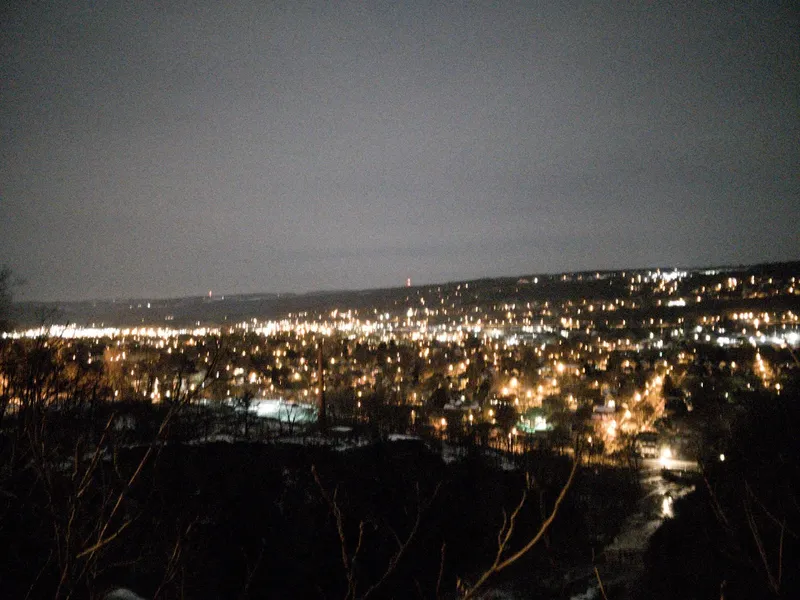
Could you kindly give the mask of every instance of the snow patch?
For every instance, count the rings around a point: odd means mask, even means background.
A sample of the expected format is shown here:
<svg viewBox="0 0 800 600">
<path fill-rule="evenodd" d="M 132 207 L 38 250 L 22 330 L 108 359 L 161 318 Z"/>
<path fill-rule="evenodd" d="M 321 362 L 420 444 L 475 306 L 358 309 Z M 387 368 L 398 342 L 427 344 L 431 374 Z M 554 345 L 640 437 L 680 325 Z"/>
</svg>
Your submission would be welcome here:
<svg viewBox="0 0 800 600">
<path fill-rule="evenodd" d="M 422 439 L 419 436 L 404 434 L 393 433 L 393 434 L 388 435 L 387 439 L 390 441 L 418 441 Z"/>
<path fill-rule="evenodd" d="M 187 444 L 190 445 L 198 445 L 202 444 L 219 442 L 232 443 L 236 441 L 233 435 L 226 434 L 214 434 L 207 436 L 188 441 Z"/>
<path fill-rule="evenodd" d="M 598 591 L 599 591 L 597 587 L 589 587 L 585 592 L 576 594 L 570 597 L 570 600 L 595 600 L 598 596 Z"/>
<path fill-rule="evenodd" d="M 107 593 L 104 597 L 104 600 L 145 600 L 145 599 L 132 591 L 128 589 L 124 588 L 117 588 Z"/>
</svg>

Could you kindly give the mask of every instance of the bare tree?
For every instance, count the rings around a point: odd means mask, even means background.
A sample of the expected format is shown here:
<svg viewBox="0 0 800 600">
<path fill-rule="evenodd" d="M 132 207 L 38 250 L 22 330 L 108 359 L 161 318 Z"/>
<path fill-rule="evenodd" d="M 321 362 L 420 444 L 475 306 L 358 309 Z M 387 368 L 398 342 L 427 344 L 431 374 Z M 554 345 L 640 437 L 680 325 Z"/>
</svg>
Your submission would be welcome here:
<svg viewBox="0 0 800 600">
<path fill-rule="evenodd" d="M 577 451 L 568 477 L 561 489 L 550 512 L 543 520 L 538 530 L 522 547 L 515 551 L 510 551 L 510 542 L 514 533 L 520 513 L 525 505 L 532 487 L 532 479 L 526 474 L 526 484 L 519 501 L 509 517 L 504 510 L 503 514 L 503 522 L 497 536 L 497 549 L 493 563 L 479 575 L 475 583 L 468 584 L 460 579 L 458 586 L 461 597 L 465 599 L 474 598 L 483 586 L 494 576 L 514 564 L 531 551 L 544 537 L 555 518 L 572 484 L 580 462 L 580 458 Z"/>
<path fill-rule="evenodd" d="M 424 513 L 437 496 L 441 485 L 437 485 L 432 495 L 427 501 L 423 501 L 420 496 L 419 486 L 416 487 L 416 508 L 414 521 L 409 530 L 402 539 L 393 529 L 388 528 L 396 544 L 396 549 L 392 554 L 382 574 L 362 592 L 358 589 L 360 582 L 358 576 L 357 562 L 364 543 L 366 528 L 375 528 L 376 524 L 363 519 L 359 521 L 357 538 L 354 543 L 346 537 L 344 517 L 338 501 L 338 487 L 331 494 L 323 485 L 315 467 L 312 467 L 312 474 L 319 490 L 328 507 L 334 520 L 340 544 L 342 565 L 347 581 L 347 590 L 344 596 L 345 600 L 367 599 L 371 597 L 381 589 L 396 570 L 398 565 L 407 553 L 419 530 L 421 520 Z"/>
<path fill-rule="evenodd" d="M 130 440 L 119 427 L 120 416 L 100 362 L 96 366 L 68 358 L 76 349 L 74 343 L 43 336 L 34 340 L 22 340 L 5 346 L 0 357 L 3 377 L 2 398 L 3 418 L 3 473 L 32 488 L 28 493 L 43 497 L 43 513 L 50 522 L 50 551 L 29 590 L 31 596 L 51 595 L 55 598 L 70 598 L 83 589 L 90 589 L 104 569 L 107 550 L 121 539 L 139 515 L 131 494 L 142 481 L 145 470 L 153 467 L 164 446 L 172 426 L 183 410 L 200 395 L 203 385 L 187 385 L 190 368 L 185 363 L 172 373 L 169 399 L 156 413 L 160 420 L 151 438 L 140 440 L 131 448 Z M 40 574 L 56 570 L 55 588 L 46 592 Z M 173 560 L 167 562 L 165 577 L 171 578 L 180 549 L 179 538 Z M 219 351 L 210 363 L 215 366 Z"/>
<path fill-rule="evenodd" d="M 0 332 L 5 331 L 8 326 L 9 311 L 12 299 L 12 288 L 14 283 L 12 279 L 12 270 L 7 266 L 0 266 Z"/>
<path fill-rule="evenodd" d="M 313 477 L 334 521 L 340 545 L 342 567 L 347 581 L 347 588 L 344 598 L 350 600 L 368 598 L 383 586 L 387 580 L 396 570 L 398 564 L 407 553 L 418 531 L 421 517 L 438 494 L 441 484 L 437 486 L 433 495 L 427 502 L 420 501 L 417 487 L 416 519 L 403 538 L 392 532 L 396 542 L 396 549 L 389 559 L 384 571 L 373 584 L 361 591 L 357 565 L 360 554 L 364 549 L 366 531 L 375 527 L 374 523 L 363 519 L 359 521 L 356 539 L 348 538 L 344 516 L 338 497 L 338 487 L 331 492 L 322 484 L 316 469 L 312 467 Z M 542 505 L 542 521 L 536 532 L 516 550 L 512 550 L 511 542 L 516 530 L 520 516 L 533 488 L 533 482 L 529 475 L 519 501 L 509 515 L 504 511 L 502 524 L 497 534 L 497 549 L 492 563 L 482 570 L 472 584 L 460 578 L 457 582 L 457 593 L 463 599 L 475 598 L 478 594 L 493 577 L 519 561 L 544 539 L 568 493 L 580 464 L 580 457 L 577 450 L 568 477 L 561 487 L 551 510 L 547 513 Z M 441 597 L 441 584 L 445 566 L 446 543 L 441 545 L 439 572 L 436 584 L 435 597 Z"/>
</svg>

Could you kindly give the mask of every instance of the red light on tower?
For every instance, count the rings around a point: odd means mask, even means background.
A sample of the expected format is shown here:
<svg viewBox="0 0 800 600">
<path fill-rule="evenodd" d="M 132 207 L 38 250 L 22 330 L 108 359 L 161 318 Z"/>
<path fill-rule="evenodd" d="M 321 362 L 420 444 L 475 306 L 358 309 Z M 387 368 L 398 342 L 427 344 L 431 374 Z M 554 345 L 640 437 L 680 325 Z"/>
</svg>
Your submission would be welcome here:
<svg viewBox="0 0 800 600">
<path fill-rule="evenodd" d="M 411 287 L 411 278 L 407 278 L 406 281 L 406 287 Z"/>
<path fill-rule="evenodd" d="M 208 295 L 209 298 L 213 297 L 212 296 L 212 290 L 209 290 Z"/>
</svg>

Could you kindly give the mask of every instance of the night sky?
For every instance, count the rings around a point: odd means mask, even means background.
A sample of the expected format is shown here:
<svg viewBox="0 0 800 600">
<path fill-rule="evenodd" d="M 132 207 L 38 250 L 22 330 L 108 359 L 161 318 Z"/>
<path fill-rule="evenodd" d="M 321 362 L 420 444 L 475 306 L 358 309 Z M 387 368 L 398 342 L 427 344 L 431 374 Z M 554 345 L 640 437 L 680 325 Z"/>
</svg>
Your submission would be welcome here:
<svg viewBox="0 0 800 600">
<path fill-rule="evenodd" d="M 11 1 L 3 3 L 0 78 L 0 259 L 27 281 L 16 297 L 36 300 L 173 296 L 208 293 L 277 292 L 393 286 L 491 276 L 592 269 L 749 263 L 800 258 L 800 21 L 796 2 L 467 2 L 152 2 Z"/>
</svg>

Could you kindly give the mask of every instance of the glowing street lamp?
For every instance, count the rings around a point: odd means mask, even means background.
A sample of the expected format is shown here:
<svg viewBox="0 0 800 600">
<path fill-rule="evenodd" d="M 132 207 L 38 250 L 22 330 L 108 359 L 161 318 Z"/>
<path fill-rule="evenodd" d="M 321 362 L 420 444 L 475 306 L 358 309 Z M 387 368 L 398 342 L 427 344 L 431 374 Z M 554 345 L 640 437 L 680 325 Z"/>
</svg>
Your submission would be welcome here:
<svg viewBox="0 0 800 600">
<path fill-rule="evenodd" d="M 660 463 L 662 468 L 666 469 L 670 463 L 673 457 L 672 451 L 670 447 L 665 447 L 661 449 L 660 456 Z"/>
</svg>

